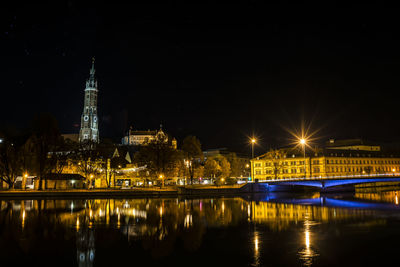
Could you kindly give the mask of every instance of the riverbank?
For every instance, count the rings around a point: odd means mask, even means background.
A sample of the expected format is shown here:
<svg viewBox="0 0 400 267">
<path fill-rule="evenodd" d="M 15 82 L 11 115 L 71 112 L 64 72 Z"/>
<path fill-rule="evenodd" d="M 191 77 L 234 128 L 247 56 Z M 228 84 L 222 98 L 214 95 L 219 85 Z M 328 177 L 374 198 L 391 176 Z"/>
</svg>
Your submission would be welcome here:
<svg viewBox="0 0 400 267">
<path fill-rule="evenodd" d="M 130 197 L 174 197 L 182 195 L 229 195 L 242 193 L 241 190 L 241 186 L 233 185 L 235 186 L 221 186 L 217 187 L 213 186 L 195 186 L 177 187 L 155 188 L 116 189 L 110 189 L 106 188 L 102 189 L 82 189 L 60 190 L 4 190 L 0 191 L 0 198 L 60 198 L 83 197 L 87 198 Z"/>
</svg>

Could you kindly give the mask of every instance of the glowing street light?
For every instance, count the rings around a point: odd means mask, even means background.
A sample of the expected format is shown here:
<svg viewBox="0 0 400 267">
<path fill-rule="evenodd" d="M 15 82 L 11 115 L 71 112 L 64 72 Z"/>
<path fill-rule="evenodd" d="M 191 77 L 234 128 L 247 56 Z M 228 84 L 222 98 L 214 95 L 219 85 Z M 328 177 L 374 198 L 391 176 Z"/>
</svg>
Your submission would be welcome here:
<svg viewBox="0 0 400 267">
<path fill-rule="evenodd" d="M 256 139 L 254 138 L 253 137 L 250 141 L 252 146 L 252 158 L 254 158 L 254 144 L 256 143 Z"/>
<path fill-rule="evenodd" d="M 299 142 L 301 146 L 302 144 L 303 150 L 304 166 L 304 178 L 306 178 L 306 160 L 305 149 L 307 142 L 305 138 L 301 138 L 300 140 L 299 138 Z"/>
<path fill-rule="evenodd" d="M 250 139 L 251 146 L 252 150 L 252 158 L 250 159 L 254 159 L 254 144 L 256 143 L 256 139 L 254 137 Z M 255 180 L 254 179 L 254 175 L 253 171 L 254 173 L 253 169 L 255 168 L 252 168 L 251 171 L 251 179 Z"/>
</svg>

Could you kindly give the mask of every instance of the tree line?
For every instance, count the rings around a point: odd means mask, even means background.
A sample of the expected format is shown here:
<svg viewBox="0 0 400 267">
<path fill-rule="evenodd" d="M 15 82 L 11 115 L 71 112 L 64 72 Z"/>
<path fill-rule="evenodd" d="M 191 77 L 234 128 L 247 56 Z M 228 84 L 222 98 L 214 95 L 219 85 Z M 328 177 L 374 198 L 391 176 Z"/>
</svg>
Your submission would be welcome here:
<svg viewBox="0 0 400 267">
<path fill-rule="evenodd" d="M 0 171 L 1 187 L 5 183 L 9 189 L 13 188 L 17 177 L 26 174 L 35 177 L 39 190 L 47 188 L 47 176 L 63 173 L 66 168 L 73 166 L 77 173 L 85 177 L 87 186 L 92 185 L 95 178 L 99 176 L 105 177 L 106 185 L 111 187 L 111 177 L 116 175 L 119 169 L 129 164 L 123 155 L 115 155 L 115 149 L 121 149 L 121 146 L 103 140 L 100 144 L 89 143 L 79 143 L 63 138 L 58 127 L 57 120 L 50 114 L 37 114 L 33 119 L 29 127 L 22 132 L 10 127 L 2 129 L 0 133 Z M 138 167 L 138 176 L 148 181 L 163 181 L 174 178 L 184 178 L 185 183 L 192 184 L 203 178 L 210 178 L 217 183 L 234 183 L 228 178 L 243 176 L 245 168 L 243 161 L 239 160 L 235 153 L 231 153 L 225 156 L 221 155 L 205 158 L 202 151 L 200 140 L 194 136 L 188 136 L 183 140 L 180 150 L 171 145 L 170 138 L 166 135 L 159 137 L 140 147 L 133 156 L 131 164 Z"/>
</svg>

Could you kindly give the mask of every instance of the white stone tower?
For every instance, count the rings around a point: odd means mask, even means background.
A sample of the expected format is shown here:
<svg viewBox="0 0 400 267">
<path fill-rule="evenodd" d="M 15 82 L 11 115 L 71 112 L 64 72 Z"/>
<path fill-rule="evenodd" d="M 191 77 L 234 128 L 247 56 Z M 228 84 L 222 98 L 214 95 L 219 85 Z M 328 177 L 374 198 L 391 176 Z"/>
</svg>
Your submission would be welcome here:
<svg viewBox="0 0 400 267">
<path fill-rule="evenodd" d="M 86 83 L 85 93 L 84 100 L 84 107 L 83 112 L 81 118 L 81 126 L 79 136 L 79 142 L 89 142 L 89 141 L 97 143 L 99 142 L 98 118 L 97 113 L 97 95 L 98 97 L 97 81 L 95 78 L 94 57 L 92 60 L 92 67 L 90 71 L 90 76 Z"/>
</svg>

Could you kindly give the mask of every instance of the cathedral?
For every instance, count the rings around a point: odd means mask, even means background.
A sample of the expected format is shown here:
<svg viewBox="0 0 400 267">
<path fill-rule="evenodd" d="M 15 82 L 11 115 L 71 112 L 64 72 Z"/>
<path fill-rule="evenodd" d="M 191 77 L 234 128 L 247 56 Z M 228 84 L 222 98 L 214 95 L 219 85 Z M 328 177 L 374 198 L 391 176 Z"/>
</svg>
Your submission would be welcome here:
<svg viewBox="0 0 400 267">
<path fill-rule="evenodd" d="M 97 100 L 98 90 L 97 81 L 95 78 L 94 57 L 92 60 L 92 65 L 89 78 L 86 82 L 85 92 L 84 97 L 84 105 L 83 112 L 81 118 L 81 126 L 79 136 L 79 142 L 89 142 L 89 141 L 97 143 L 99 142 L 98 118 L 97 113 Z"/>
</svg>

